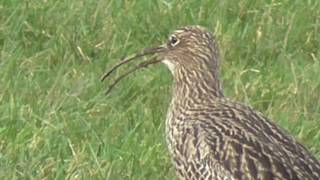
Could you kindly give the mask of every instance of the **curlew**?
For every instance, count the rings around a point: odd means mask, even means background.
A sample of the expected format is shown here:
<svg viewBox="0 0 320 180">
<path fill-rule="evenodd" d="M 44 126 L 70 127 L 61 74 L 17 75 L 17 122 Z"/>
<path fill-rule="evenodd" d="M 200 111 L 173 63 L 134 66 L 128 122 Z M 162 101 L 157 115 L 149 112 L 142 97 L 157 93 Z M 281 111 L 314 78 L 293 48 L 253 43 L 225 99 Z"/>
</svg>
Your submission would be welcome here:
<svg viewBox="0 0 320 180">
<path fill-rule="evenodd" d="M 306 148 L 284 130 L 262 114 L 243 104 L 230 100 L 224 96 L 219 78 L 219 51 L 217 43 L 213 35 L 203 27 L 198 26 L 182 27 L 170 35 L 168 42 L 163 45 L 153 48 L 148 48 L 135 55 L 124 60 L 117 64 L 102 77 L 102 81 L 120 66 L 145 55 L 152 55 L 151 59 L 142 62 L 119 77 L 110 86 L 109 90 L 124 77 L 139 69 L 161 62 L 165 64 L 172 73 L 174 81 L 171 104 L 168 110 L 166 121 L 166 136 L 169 152 L 178 177 L 187 180 L 213 179 L 236 180 L 249 180 L 254 179 L 266 180 L 273 179 L 320 180 L 320 163 Z"/>
</svg>

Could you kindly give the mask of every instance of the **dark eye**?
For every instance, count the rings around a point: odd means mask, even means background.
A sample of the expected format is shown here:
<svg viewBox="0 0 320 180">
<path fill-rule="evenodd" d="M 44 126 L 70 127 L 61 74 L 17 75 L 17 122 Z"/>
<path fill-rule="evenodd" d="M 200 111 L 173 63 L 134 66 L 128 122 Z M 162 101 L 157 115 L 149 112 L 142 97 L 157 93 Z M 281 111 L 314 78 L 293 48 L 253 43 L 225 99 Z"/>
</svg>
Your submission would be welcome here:
<svg viewBox="0 0 320 180">
<path fill-rule="evenodd" d="M 174 35 L 170 36 L 170 43 L 172 47 L 176 46 L 179 42 L 178 38 Z"/>
</svg>

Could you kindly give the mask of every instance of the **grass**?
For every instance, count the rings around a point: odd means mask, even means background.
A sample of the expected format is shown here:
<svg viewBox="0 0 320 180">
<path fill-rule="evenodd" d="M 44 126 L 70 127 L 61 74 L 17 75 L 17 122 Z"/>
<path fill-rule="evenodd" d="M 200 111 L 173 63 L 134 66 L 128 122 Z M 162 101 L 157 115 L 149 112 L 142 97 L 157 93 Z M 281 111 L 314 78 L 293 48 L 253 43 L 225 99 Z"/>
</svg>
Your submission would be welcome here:
<svg viewBox="0 0 320 180">
<path fill-rule="evenodd" d="M 216 34 L 220 45 L 222 57 L 221 74 L 226 95 L 235 99 L 251 105 L 271 118 L 297 138 L 319 159 L 320 151 L 320 2 L 316 0 L 300 1 L 267 1 L 241 0 L 236 2 L 230 1 L 190 0 L 186 1 L 108 0 L 87 1 L 81 0 L 60 1 L 46 0 L 36 1 L 0 0 L 0 179 L 171 179 L 175 178 L 166 147 L 164 129 L 164 120 L 170 98 L 171 76 L 168 70 L 161 65 L 136 73 L 119 84 L 108 97 L 104 95 L 106 84 L 98 81 L 104 71 L 122 57 L 148 46 L 157 45 L 165 41 L 169 33 L 176 28 L 184 25 L 199 24 L 205 26 Z M 127 69 L 123 67 L 115 76 Z"/>
</svg>

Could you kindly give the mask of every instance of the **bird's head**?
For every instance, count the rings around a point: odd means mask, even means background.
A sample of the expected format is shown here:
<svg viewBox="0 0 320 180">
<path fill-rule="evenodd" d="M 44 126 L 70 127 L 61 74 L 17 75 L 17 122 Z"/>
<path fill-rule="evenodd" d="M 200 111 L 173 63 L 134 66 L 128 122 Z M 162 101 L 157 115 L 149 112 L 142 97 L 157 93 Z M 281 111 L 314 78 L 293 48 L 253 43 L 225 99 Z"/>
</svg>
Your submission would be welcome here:
<svg viewBox="0 0 320 180">
<path fill-rule="evenodd" d="M 172 33 L 169 37 L 169 39 L 166 44 L 162 45 L 164 49 L 163 51 L 159 52 L 159 56 L 163 63 L 167 65 L 171 72 L 174 74 L 176 70 L 182 69 L 188 71 L 208 71 L 216 69 L 218 56 L 219 56 L 217 45 L 214 38 L 211 33 L 204 28 L 199 26 L 193 26 L 189 27 L 184 27 L 177 30 Z"/>
<path fill-rule="evenodd" d="M 217 44 L 213 36 L 209 31 L 202 27 L 198 26 L 189 26 L 180 28 L 173 32 L 169 37 L 167 42 L 157 47 L 144 49 L 144 50 L 132 56 L 121 61 L 103 75 L 102 80 L 103 80 L 107 77 L 120 66 L 140 57 L 148 55 L 152 55 L 152 58 L 148 60 L 142 62 L 135 67 L 125 73 L 121 76 L 110 86 L 109 90 L 119 81 L 124 77 L 139 69 L 161 62 L 165 64 L 169 68 L 175 79 L 183 79 L 185 75 L 192 74 L 203 73 L 207 74 L 208 77 L 212 76 L 213 77 L 217 76 L 218 70 L 218 64 L 219 54 Z"/>
</svg>

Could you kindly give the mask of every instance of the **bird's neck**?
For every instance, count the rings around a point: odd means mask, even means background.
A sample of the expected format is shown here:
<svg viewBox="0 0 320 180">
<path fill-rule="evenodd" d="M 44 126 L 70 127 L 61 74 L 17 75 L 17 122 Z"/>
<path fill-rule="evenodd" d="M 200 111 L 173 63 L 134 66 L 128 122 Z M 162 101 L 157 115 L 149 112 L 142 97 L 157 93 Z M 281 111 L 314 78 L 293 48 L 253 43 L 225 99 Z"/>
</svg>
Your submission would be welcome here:
<svg viewBox="0 0 320 180">
<path fill-rule="evenodd" d="M 173 102 L 174 103 L 183 103 L 179 106 L 194 104 L 198 104 L 210 102 L 214 101 L 216 99 L 223 97 L 223 93 L 221 87 L 221 86 L 217 72 L 208 73 L 208 71 L 204 72 L 200 71 L 186 71 L 182 69 L 177 69 L 174 73 Z"/>
<path fill-rule="evenodd" d="M 186 124 L 186 114 L 190 113 L 190 110 L 199 107 L 207 107 L 205 105 L 212 105 L 215 101 L 219 101 L 223 96 L 221 87 L 218 76 L 212 73 L 211 75 L 199 72 L 185 73 L 185 71 L 180 71 L 176 68 L 173 75 L 174 82 L 173 87 L 173 93 L 171 103 L 167 113 L 166 124 L 167 138 L 169 149 L 173 155 L 176 154 L 172 152 L 177 143 L 176 140 L 183 136 L 183 131 Z"/>
</svg>

